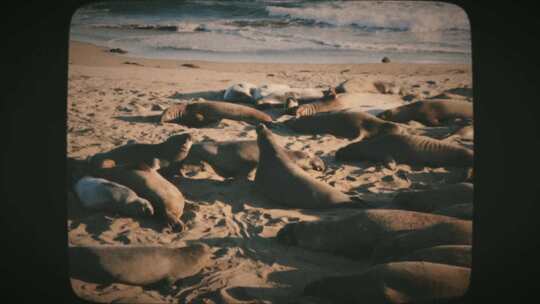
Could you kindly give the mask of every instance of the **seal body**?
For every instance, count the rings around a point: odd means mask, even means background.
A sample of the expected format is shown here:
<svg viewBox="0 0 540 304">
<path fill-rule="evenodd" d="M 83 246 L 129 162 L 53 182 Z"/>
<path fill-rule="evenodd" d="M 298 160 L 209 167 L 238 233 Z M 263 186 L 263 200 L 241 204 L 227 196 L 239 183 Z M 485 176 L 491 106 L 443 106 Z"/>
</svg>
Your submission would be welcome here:
<svg viewBox="0 0 540 304">
<path fill-rule="evenodd" d="M 198 273 L 210 260 L 211 255 L 210 248 L 204 244 L 195 244 L 190 246 L 177 248 L 160 246 L 104 246 L 82 247 L 69 247 L 69 254 L 70 276 L 91 282 L 103 284 L 117 282 L 133 285 L 148 285 L 162 281 L 166 281 L 171 284 L 180 279 L 192 276 Z"/>
<path fill-rule="evenodd" d="M 338 150 L 335 155 L 337 160 L 352 161 L 375 161 L 386 162 L 390 160 L 411 165 L 418 165 L 438 167 L 472 167 L 473 163 L 474 155 L 473 151 L 455 144 L 450 143 L 423 136 L 400 134 L 390 134 L 373 138 L 368 140 L 352 143 Z"/>
<path fill-rule="evenodd" d="M 445 208 L 457 204 L 471 204 L 472 206 L 474 187 L 472 183 L 459 183 L 457 184 L 444 185 L 435 189 L 410 192 L 399 192 L 394 198 L 393 202 L 400 208 L 416 211 L 427 212 L 431 212 L 437 209 Z"/>
<path fill-rule="evenodd" d="M 433 212 L 434 214 L 438 214 L 457 218 L 467 220 L 472 220 L 474 215 L 474 208 L 473 204 L 467 203 L 463 204 L 457 204 L 446 207 L 441 208 L 434 211 Z"/>
<path fill-rule="evenodd" d="M 179 103 L 168 108 L 161 114 L 160 122 L 176 122 L 183 125 L 196 128 L 205 126 L 212 123 L 218 122 L 222 119 L 228 119 L 247 122 L 253 124 L 264 123 L 268 123 L 272 122 L 272 118 L 267 114 L 254 108 L 248 106 L 226 102 L 203 101 L 201 102 Z"/>
<path fill-rule="evenodd" d="M 327 277 L 309 284 L 304 288 L 304 295 L 312 296 L 331 300 L 337 303 L 368 303 L 372 304 L 405 303 L 418 303 L 422 301 L 433 301 L 457 298 L 463 296 L 468 288 L 470 280 L 470 269 L 465 267 L 453 266 L 443 264 L 426 262 L 394 262 L 375 266 L 360 274 L 334 277 Z"/>
<path fill-rule="evenodd" d="M 90 160 L 91 164 L 98 167 L 104 167 L 103 163 L 108 159 L 114 161 L 116 165 L 135 165 L 144 162 L 151 164 L 154 158 L 159 159 L 160 171 L 167 171 L 163 169 L 168 167 L 171 171 L 178 168 L 181 162 L 188 154 L 193 142 L 192 137 L 189 133 L 185 133 L 172 136 L 163 142 L 158 144 L 150 144 L 136 143 L 124 145 L 107 152 L 94 155 Z"/>
<path fill-rule="evenodd" d="M 250 141 L 207 142 L 193 145 L 191 150 L 185 162 L 190 163 L 201 161 L 209 163 L 218 174 L 224 177 L 246 178 L 256 169 L 259 162 L 260 155 L 259 148 L 257 141 Z M 319 157 L 300 151 L 296 151 L 284 149 L 289 158 L 304 170 L 314 169 L 312 170 L 322 171 L 326 168 L 324 163 Z"/>
<path fill-rule="evenodd" d="M 450 222 L 440 223 L 414 231 L 388 238 L 378 243 L 373 252 L 373 261 L 379 263 L 394 259 L 411 253 L 417 250 L 428 248 L 440 245 L 472 245 L 472 222 L 464 220 L 455 220 Z"/>
<path fill-rule="evenodd" d="M 254 98 L 253 95 L 253 91 L 258 87 L 253 84 L 246 82 L 241 82 L 236 84 L 235 84 L 226 89 L 223 97 L 225 101 L 233 102 L 252 103 Z"/>
<path fill-rule="evenodd" d="M 473 120 L 473 107 L 472 103 L 466 101 L 448 100 L 430 100 L 428 101 L 419 101 L 409 104 L 381 112 L 377 116 L 382 119 L 391 121 L 404 123 L 413 120 L 429 126 L 436 126 L 457 120 Z"/>
<path fill-rule="evenodd" d="M 97 176 L 111 180 L 126 186 L 132 189 L 140 196 L 150 201 L 154 208 L 156 215 L 164 219 L 169 226 L 178 230 L 182 229 L 183 225 L 180 219 L 183 212 L 185 202 L 182 194 L 178 188 L 158 173 L 159 166 L 156 159 L 152 168 L 143 163 L 139 166 L 133 166 L 123 167 L 117 166 L 110 168 L 101 168 L 95 169 L 93 173 Z"/>
<path fill-rule="evenodd" d="M 278 145 L 272 132 L 264 125 L 257 126 L 257 141 L 260 153 L 260 157 L 254 182 L 257 190 L 275 202 L 289 207 L 300 208 L 317 208 L 315 209 L 349 206 L 354 205 L 354 201 L 347 195 L 327 184 L 317 180 L 304 171 L 292 161 L 283 148 Z"/>
<path fill-rule="evenodd" d="M 77 181 L 74 188 L 77 195 L 82 203 L 86 208 L 100 210 L 109 210 L 119 212 L 129 216 L 150 216 L 154 214 L 154 209 L 149 201 L 140 197 L 132 190 L 125 186 L 100 178 L 86 176 Z"/>
<path fill-rule="evenodd" d="M 381 134 L 401 134 L 405 130 L 396 124 L 382 120 L 368 113 L 360 112 L 355 112 L 339 111 L 341 112 L 321 113 L 316 115 L 290 119 L 284 122 L 286 126 L 299 133 L 316 134 L 330 134 L 339 137 L 359 140 L 369 138 Z"/>
<path fill-rule="evenodd" d="M 369 209 L 348 217 L 337 220 L 292 223 L 285 226 L 278 232 L 277 237 L 279 241 L 288 245 L 297 246 L 310 250 L 327 252 L 345 256 L 356 259 L 364 259 L 371 256 L 374 246 L 383 239 L 398 233 L 402 233 L 412 231 L 441 223 L 454 222 L 459 220 L 450 217 L 410 211 L 387 209 Z"/>
<path fill-rule="evenodd" d="M 392 261 L 421 261 L 451 265 L 470 268 L 472 255 L 471 251 L 472 247 L 471 245 L 441 245 L 417 250 L 407 255 L 397 258 Z"/>
</svg>

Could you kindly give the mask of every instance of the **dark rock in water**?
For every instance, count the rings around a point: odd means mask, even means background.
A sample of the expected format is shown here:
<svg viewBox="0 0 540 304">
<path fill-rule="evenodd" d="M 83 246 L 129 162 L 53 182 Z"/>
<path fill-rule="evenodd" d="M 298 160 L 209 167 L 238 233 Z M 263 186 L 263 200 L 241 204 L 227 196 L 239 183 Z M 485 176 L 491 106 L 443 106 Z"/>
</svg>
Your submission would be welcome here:
<svg viewBox="0 0 540 304">
<path fill-rule="evenodd" d="M 114 53 L 124 54 L 128 53 L 128 52 L 120 48 L 112 48 L 114 49 L 110 49 L 109 52 Z"/>
<path fill-rule="evenodd" d="M 383 63 L 389 63 L 390 61 L 391 60 L 387 57 L 383 57 L 382 62 Z"/>
</svg>

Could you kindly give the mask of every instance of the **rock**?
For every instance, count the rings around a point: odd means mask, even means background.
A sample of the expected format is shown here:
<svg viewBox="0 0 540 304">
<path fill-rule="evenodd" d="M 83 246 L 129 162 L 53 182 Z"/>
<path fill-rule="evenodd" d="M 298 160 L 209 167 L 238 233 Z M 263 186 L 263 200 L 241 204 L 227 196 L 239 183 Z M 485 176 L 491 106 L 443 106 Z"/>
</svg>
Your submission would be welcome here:
<svg viewBox="0 0 540 304">
<path fill-rule="evenodd" d="M 184 64 L 183 64 L 180 66 L 191 68 L 200 68 L 200 66 L 194 64 L 188 63 Z"/>
<path fill-rule="evenodd" d="M 124 54 L 128 53 L 128 52 L 120 48 L 112 48 L 114 49 L 110 49 L 109 52 L 114 53 Z"/>
<path fill-rule="evenodd" d="M 389 63 L 390 61 L 390 59 L 389 58 L 385 56 L 385 57 L 382 58 L 381 62 L 384 63 Z"/>
</svg>

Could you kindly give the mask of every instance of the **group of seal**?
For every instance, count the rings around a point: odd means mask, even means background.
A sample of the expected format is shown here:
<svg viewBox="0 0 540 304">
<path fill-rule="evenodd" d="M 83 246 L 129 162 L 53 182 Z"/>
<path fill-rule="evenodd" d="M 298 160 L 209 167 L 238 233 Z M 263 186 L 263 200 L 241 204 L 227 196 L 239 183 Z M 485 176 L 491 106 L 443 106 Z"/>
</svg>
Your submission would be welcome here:
<svg viewBox="0 0 540 304">
<path fill-rule="evenodd" d="M 177 230 L 185 228 L 180 218 L 184 209 L 184 198 L 179 188 L 166 178 L 180 173 L 185 164 L 206 162 L 220 175 L 226 178 L 250 179 L 254 172 L 253 188 L 275 205 L 291 208 L 312 209 L 355 208 L 355 214 L 342 219 L 286 224 L 275 237 L 282 244 L 344 256 L 353 259 L 370 259 L 374 265 L 364 272 L 349 276 L 329 277 L 309 283 L 304 290 L 305 295 L 338 300 L 377 303 L 396 303 L 458 297 L 467 289 L 471 266 L 472 224 L 472 184 L 464 183 L 420 191 L 403 191 L 395 195 L 392 209 L 374 209 L 370 203 L 345 193 L 311 176 L 307 170 L 325 171 L 326 165 L 319 157 L 300 151 L 289 150 L 279 144 L 275 134 L 268 128 L 275 126 L 272 117 L 261 110 L 261 105 L 284 105 L 284 115 L 293 115 L 282 125 L 300 134 L 327 134 L 355 141 L 337 150 L 334 157 L 338 161 L 369 161 L 440 167 L 473 167 L 473 150 L 448 141 L 410 134 L 402 123 L 414 120 L 430 126 L 453 123 L 457 120 L 466 124 L 472 119 L 472 105 L 461 101 L 441 100 L 420 101 L 383 112 L 376 116 L 363 112 L 347 111 L 342 100 L 354 89 L 353 83 L 347 82 L 327 90 L 294 90 L 284 85 L 257 87 L 244 81 L 225 90 L 224 101 L 181 102 L 164 110 L 159 122 L 173 122 L 194 128 L 204 127 L 224 119 L 242 121 L 255 126 L 257 140 L 195 143 L 189 133 L 175 135 L 158 144 L 129 144 L 89 158 L 90 169 L 75 184 L 74 188 L 84 206 L 88 208 L 111 210 L 131 216 L 154 216 Z M 170 283 L 195 274 L 207 263 L 211 254 L 208 245 L 198 244 L 180 248 L 148 247 L 69 247 L 74 276 L 139 285 L 148 285 L 164 280 Z M 389 87 L 379 82 L 364 85 L 383 94 L 391 94 Z M 454 136 L 471 138 L 472 127 L 466 126 Z M 152 268 L 141 267 L 148 263 Z"/>
</svg>

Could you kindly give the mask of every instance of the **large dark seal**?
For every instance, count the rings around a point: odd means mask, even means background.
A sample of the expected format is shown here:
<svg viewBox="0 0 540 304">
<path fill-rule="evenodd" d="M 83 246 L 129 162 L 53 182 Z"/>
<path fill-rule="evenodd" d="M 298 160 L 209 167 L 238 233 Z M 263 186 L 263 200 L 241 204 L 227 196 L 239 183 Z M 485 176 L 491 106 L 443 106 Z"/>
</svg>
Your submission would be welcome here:
<svg viewBox="0 0 540 304">
<path fill-rule="evenodd" d="M 195 275 L 210 262 L 211 252 L 207 245 L 199 243 L 190 246 L 177 248 L 160 246 L 104 246 L 82 247 L 69 247 L 69 254 L 70 276 L 85 281 L 103 284 L 118 282 L 133 285 L 147 285 L 164 281 L 170 285 L 180 279 Z"/>
<path fill-rule="evenodd" d="M 472 255 L 471 251 L 472 247 L 471 245 L 440 245 L 432 247 L 417 250 L 407 255 L 397 258 L 391 261 L 421 261 L 451 265 L 471 268 L 471 263 Z"/>
<path fill-rule="evenodd" d="M 134 191 L 127 187 L 104 179 L 85 176 L 77 181 L 74 187 L 76 193 L 83 206 L 89 209 L 110 211 L 117 212 L 130 216 L 150 216 L 154 214 L 154 209 L 149 201 L 138 196 Z"/>
<path fill-rule="evenodd" d="M 420 101 L 384 111 L 377 115 L 379 118 L 390 121 L 405 123 L 413 120 L 429 126 L 436 126 L 453 122 L 458 119 L 460 120 L 469 121 L 473 119 L 473 104 L 467 101 L 447 100 L 431 100 L 427 101 Z"/>
<path fill-rule="evenodd" d="M 373 209 L 362 211 L 358 214 L 339 220 L 291 223 L 282 228 L 277 235 L 278 240 L 289 245 L 302 247 L 310 250 L 328 252 L 358 259 L 364 259 L 372 254 L 373 247 L 384 238 L 391 236 L 399 232 L 407 232 L 431 226 L 439 223 L 454 222 L 459 220 L 450 217 L 410 211 L 386 209 Z"/>
<path fill-rule="evenodd" d="M 202 127 L 212 123 L 218 122 L 222 119 L 228 119 L 247 122 L 251 124 L 266 123 L 271 123 L 272 119 L 268 114 L 251 107 L 243 105 L 226 102 L 201 101 L 203 102 L 185 102 L 179 103 L 168 108 L 161 114 L 160 122 L 175 122 L 186 126 L 195 128 Z"/>
<path fill-rule="evenodd" d="M 186 164 L 195 163 L 203 161 L 211 165 L 214 170 L 221 176 L 225 177 L 246 178 L 256 169 L 259 162 L 259 147 L 256 140 L 248 141 L 207 142 L 193 145 L 189 154 L 185 161 Z M 314 155 L 310 155 L 306 152 L 284 149 L 285 152 L 291 160 L 304 170 L 311 170 L 324 171 L 326 167 L 324 162 L 318 157 Z"/>
<path fill-rule="evenodd" d="M 304 290 L 304 295 L 317 297 L 332 300 L 332 303 L 368 303 L 372 304 L 405 303 L 419 303 L 425 301 L 439 301 L 458 298 L 464 295 L 468 288 L 470 280 L 470 269 L 465 267 L 453 266 L 443 264 L 424 262 L 396 262 L 375 266 L 360 274 L 325 278 L 308 284 Z"/>
<path fill-rule="evenodd" d="M 453 184 L 441 186 L 434 189 L 427 190 L 400 192 L 395 196 L 393 202 L 400 208 L 408 210 L 424 212 L 431 212 L 435 210 L 457 204 L 473 204 L 473 198 L 474 186 L 470 183 L 459 183 L 457 184 Z"/>
<path fill-rule="evenodd" d="M 377 244 L 373 251 L 372 261 L 379 263 L 388 261 L 411 253 L 417 250 L 442 245 L 472 245 L 472 221 L 457 220 L 441 223 L 420 229 L 403 234 L 396 235 L 385 239 Z"/>
<path fill-rule="evenodd" d="M 176 230 L 183 230 L 183 224 L 180 218 L 183 212 L 185 202 L 182 194 L 178 188 L 158 173 L 159 165 L 157 159 L 155 159 L 152 167 L 142 163 L 136 166 L 116 166 L 108 168 L 101 168 L 93 169 L 93 175 L 100 177 L 119 183 L 128 187 L 135 191 L 137 195 L 150 201 L 154 208 L 156 216 L 163 218 L 170 227 Z"/>
<path fill-rule="evenodd" d="M 117 166 L 138 164 L 144 162 L 151 164 L 154 158 L 159 159 L 160 172 L 164 172 L 171 173 L 175 171 L 177 172 L 181 162 L 188 154 L 193 142 L 192 137 L 189 133 L 184 133 L 169 137 L 168 139 L 161 143 L 155 144 L 134 143 L 118 147 L 110 151 L 96 154 L 90 158 L 90 163 L 95 166 L 99 167 L 103 167 L 103 162 L 109 159 L 114 161 Z"/>
<path fill-rule="evenodd" d="M 330 134 L 338 137 L 361 140 L 383 134 L 402 134 L 406 130 L 394 123 L 382 120 L 368 113 L 361 112 L 357 112 L 339 111 L 341 112 L 322 113 L 311 116 L 306 116 L 290 119 L 284 122 L 286 126 L 297 132 L 306 134 Z"/>
<path fill-rule="evenodd" d="M 472 167 L 474 156 L 473 150 L 462 147 L 458 145 L 423 136 L 400 134 L 389 134 L 358 142 L 352 143 L 338 150 L 335 155 L 337 160 L 348 161 L 371 161 L 387 163 L 394 162 L 412 165 L 417 165 L 437 167 Z"/>
<path fill-rule="evenodd" d="M 467 220 L 472 220 L 474 215 L 474 208 L 473 204 L 467 203 L 463 204 L 459 204 L 453 205 L 435 210 L 432 214 L 438 214 L 457 218 Z"/>
<path fill-rule="evenodd" d="M 312 177 L 293 162 L 283 148 L 277 144 L 274 134 L 265 126 L 261 124 L 257 128 L 257 141 L 260 152 L 260 159 L 258 164 L 254 183 L 257 190 L 273 201 L 281 205 L 295 208 L 318 209 L 353 206 L 356 207 L 362 207 L 363 203 L 352 199 L 352 198 L 329 185 Z"/>
</svg>

